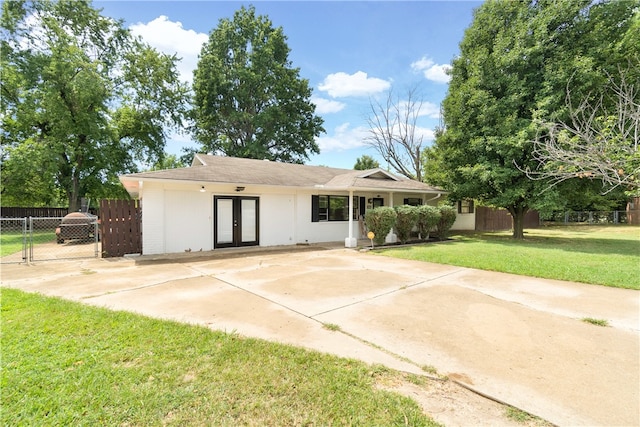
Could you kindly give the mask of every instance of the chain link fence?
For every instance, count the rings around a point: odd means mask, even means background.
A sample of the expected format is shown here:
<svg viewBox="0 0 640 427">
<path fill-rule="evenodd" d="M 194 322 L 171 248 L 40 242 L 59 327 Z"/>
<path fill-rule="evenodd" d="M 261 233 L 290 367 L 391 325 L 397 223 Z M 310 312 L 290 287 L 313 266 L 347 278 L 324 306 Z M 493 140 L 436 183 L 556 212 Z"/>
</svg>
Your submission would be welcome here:
<svg viewBox="0 0 640 427">
<path fill-rule="evenodd" d="M 18 263 L 27 262 L 27 258 L 28 254 L 27 249 L 27 241 L 28 235 L 27 230 L 28 218 L 0 218 L 0 263 Z"/>
<path fill-rule="evenodd" d="M 585 211 L 583 212 L 558 212 L 543 220 L 546 222 L 550 222 L 568 224 L 629 224 L 628 211 Z"/>
<path fill-rule="evenodd" d="M 78 212 L 64 217 L 24 218 L 0 218 L 0 224 L 1 230 L 0 234 L 1 244 L 0 263 L 13 263 L 80 258 L 90 258 L 99 256 L 99 226 L 97 218 L 92 215 Z"/>
</svg>

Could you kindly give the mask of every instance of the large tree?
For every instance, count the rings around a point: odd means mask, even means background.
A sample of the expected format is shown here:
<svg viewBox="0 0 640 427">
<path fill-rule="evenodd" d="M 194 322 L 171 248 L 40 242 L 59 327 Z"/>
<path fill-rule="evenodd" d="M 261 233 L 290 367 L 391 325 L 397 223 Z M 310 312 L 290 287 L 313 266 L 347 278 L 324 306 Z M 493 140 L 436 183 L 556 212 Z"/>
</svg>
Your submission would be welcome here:
<svg viewBox="0 0 640 427">
<path fill-rule="evenodd" d="M 558 197 L 559 187 L 549 192 L 547 182 L 528 179 L 525 169 L 536 169 L 538 164 L 533 153 L 533 142 L 539 133 L 538 118 L 545 117 L 555 121 L 565 119 L 568 113 L 565 102 L 566 83 L 571 79 L 574 83 L 573 91 L 577 99 L 583 99 L 606 82 L 606 76 L 620 65 L 630 47 L 620 42 L 628 36 L 634 14 L 638 13 L 638 2 L 574 0 L 553 1 L 488 1 L 475 10 L 473 23 L 466 31 L 460 46 L 460 54 L 453 62 L 448 93 L 443 103 L 444 129 L 439 131 L 431 155 L 429 181 L 449 189 L 453 198 L 473 198 L 491 206 L 507 208 L 514 220 L 513 238 L 523 238 L 523 218 L 528 210 Z"/>
<path fill-rule="evenodd" d="M 101 15 L 88 0 L 58 1 L 39 0 L 30 2 L 16 1 L 4 2 L 2 6 L 1 86 L 2 110 L 2 196 L 21 204 L 52 201 L 39 197 L 38 193 L 61 192 L 67 200 L 70 211 L 77 211 L 81 197 L 100 197 L 124 192 L 118 182 L 117 175 L 137 170 L 137 162 L 155 163 L 164 155 L 166 132 L 172 127 L 181 127 L 188 98 L 188 87 L 179 81 L 176 67 L 177 57 L 161 54 L 131 35 L 122 23 Z M 24 188 L 31 188 L 29 198 L 20 197 Z"/>
<path fill-rule="evenodd" d="M 299 77 L 299 68 L 293 68 L 288 56 L 290 51 L 282 27 L 275 28 L 266 16 L 256 16 L 254 7 L 243 7 L 234 14 L 233 20 L 222 19 L 210 35 L 208 42 L 203 46 L 194 76 L 194 134 L 203 151 L 238 157 L 273 160 L 294 163 L 303 163 L 312 153 L 319 153 L 319 148 L 314 139 L 324 131 L 322 126 L 323 120 L 315 114 L 315 105 L 310 102 L 311 90 L 307 80 Z"/>
</svg>

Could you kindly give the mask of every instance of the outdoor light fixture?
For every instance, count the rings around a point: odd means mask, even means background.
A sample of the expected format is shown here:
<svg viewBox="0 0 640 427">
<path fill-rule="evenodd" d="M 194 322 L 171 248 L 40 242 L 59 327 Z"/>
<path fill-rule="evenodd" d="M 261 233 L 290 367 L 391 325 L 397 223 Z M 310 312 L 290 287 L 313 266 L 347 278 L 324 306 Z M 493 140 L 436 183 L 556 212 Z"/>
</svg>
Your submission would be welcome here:
<svg viewBox="0 0 640 427">
<path fill-rule="evenodd" d="M 245 190 L 245 187 L 239 186 L 237 186 L 235 190 L 236 192 L 240 192 Z"/>
<path fill-rule="evenodd" d="M 203 186 L 202 185 L 199 191 L 201 192 L 205 192 L 205 187 Z"/>
</svg>

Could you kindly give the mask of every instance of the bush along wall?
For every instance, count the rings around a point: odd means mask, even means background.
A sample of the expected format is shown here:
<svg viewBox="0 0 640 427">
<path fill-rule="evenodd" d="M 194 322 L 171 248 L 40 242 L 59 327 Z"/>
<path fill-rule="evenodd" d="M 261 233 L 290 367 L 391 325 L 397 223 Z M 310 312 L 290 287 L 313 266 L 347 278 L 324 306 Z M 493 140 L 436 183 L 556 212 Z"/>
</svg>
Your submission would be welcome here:
<svg viewBox="0 0 640 427">
<path fill-rule="evenodd" d="M 439 209 L 441 216 L 436 226 L 437 231 L 439 240 L 446 240 L 449 231 L 453 225 L 455 221 L 457 216 L 457 212 L 455 208 L 451 206 L 447 205 L 441 205 Z"/>
<path fill-rule="evenodd" d="M 441 218 L 440 208 L 429 205 L 422 205 L 417 207 L 418 214 L 417 225 L 419 235 L 422 240 L 428 240 L 430 236 L 430 232 L 437 226 Z"/>
<path fill-rule="evenodd" d="M 374 242 L 379 245 L 384 244 L 387 235 L 395 225 L 397 216 L 396 211 L 391 207 L 379 207 L 366 212 L 365 223 L 369 231 L 372 231 L 375 235 Z"/>
<path fill-rule="evenodd" d="M 396 233 L 400 243 L 404 244 L 408 241 L 412 230 L 416 225 L 418 220 L 418 206 L 402 205 L 394 207 L 397 215 L 396 218 L 395 227 Z"/>
<path fill-rule="evenodd" d="M 425 241 L 429 239 L 431 232 L 435 230 L 440 240 L 446 240 L 449 232 L 457 216 L 456 209 L 448 205 L 443 205 L 438 207 L 427 205 L 416 206 L 404 205 L 392 207 L 381 207 L 368 211 L 365 218 L 365 223 L 369 231 L 375 232 L 374 242 L 379 245 L 384 244 L 386 236 L 394 228 L 400 243 L 405 244 L 409 239 L 413 229 L 417 228 L 421 240 Z"/>
</svg>

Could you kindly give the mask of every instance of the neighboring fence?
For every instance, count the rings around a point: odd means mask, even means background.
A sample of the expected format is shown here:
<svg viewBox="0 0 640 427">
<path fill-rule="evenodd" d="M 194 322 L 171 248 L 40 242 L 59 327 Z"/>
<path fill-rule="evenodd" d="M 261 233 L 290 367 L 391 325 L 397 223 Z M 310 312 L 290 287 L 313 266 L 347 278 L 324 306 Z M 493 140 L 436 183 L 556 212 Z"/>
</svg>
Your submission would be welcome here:
<svg viewBox="0 0 640 427">
<path fill-rule="evenodd" d="M 129 254 L 142 254 L 142 229 L 141 224 L 142 212 L 139 200 L 102 200 L 100 204 L 102 248 L 102 257 L 120 257 Z"/>
<path fill-rule="evenodd" d="M 572 212 L 559 212 L 552 215 L 544 220 L 545 222 L 569 224 L 633 224 L 634 222 L 631 217 L 632 211 L 621 211 L 610 211 L 602 212 L 594 211 Z"/>
<path fill-rule="evenodd" d="M 475 221 L 475 231 L 488 231 L 509 230 L 513 228 L 513 221 L 509 212 L 504 209 L 498 209 L 481 206 L 476 206 Z M 540 219 L 538 211 L 529 211 L 525 214 L 524 223 L 524 228 L 538 228 L 540 224 Z"/>
<path fill-rule="evenodd" d="M 0 217 L 3 218 L 48 217 L 62 217 L 68 214 L 69 212 L 68 208 L 50 207 L 10 207 L 0 206 Z M 88 212 L 94 215 L 97 215 L 97 208 L 89 208 Z"/>
<path fill-rule="evenodd" d="M 0 235 L 1 245 L 0 264 L 51 260 L 98 257 L 99 253 L 98 248 L 98 224 L 96 219 L 85 219 L 80 223 L 63 223 L 63 217 L 47 217 L 37 218 L 32 217 L 28 218 L 0 218 Z"/>
</svg>

